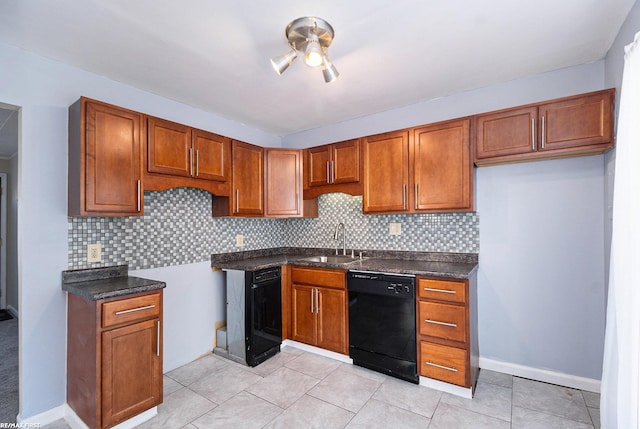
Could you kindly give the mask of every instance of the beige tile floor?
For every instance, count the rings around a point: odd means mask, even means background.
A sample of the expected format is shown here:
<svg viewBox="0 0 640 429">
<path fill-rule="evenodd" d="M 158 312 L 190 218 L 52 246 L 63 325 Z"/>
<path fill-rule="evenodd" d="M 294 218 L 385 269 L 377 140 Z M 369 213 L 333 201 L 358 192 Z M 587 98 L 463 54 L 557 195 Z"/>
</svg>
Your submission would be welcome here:
<svg viewBox="0 0 640 429">
<path fill-rule="evenodd" d="M 361 368 L 286 346 L 278 355 L 254 368 L 248 368 L 214 355 L 208 355 L 164 375 L 164 403 L 159 406 L 157 416 L 141 425 L 140 429 L 165 428 L 206 429 L 221 428 L 262 428 L 309 429 L 354 428 L 491 429 L 574 429 L 599 428 L 599 394 L 529 380 L 481 369 L 474 399 L 470 400 L 398 380 Z M 64 429 L 69 428 L 63 420 L 43 427 L 49 429 Z"/>
</svg>

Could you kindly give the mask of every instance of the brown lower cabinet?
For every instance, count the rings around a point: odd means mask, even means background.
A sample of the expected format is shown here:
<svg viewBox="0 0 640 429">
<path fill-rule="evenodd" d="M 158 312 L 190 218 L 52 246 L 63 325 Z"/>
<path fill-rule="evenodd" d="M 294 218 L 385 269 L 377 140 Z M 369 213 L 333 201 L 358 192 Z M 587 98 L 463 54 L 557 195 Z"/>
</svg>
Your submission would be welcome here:
<svg viewBox="0 0 640 429">
<path fill-rule="evenodd" d="M 291 271 L 291 339 L 322 348 L 344 354 L 348 354 L 348 341 L 347 312 L 348 304 L 346 286 L 346 271 L 330 269 L 302 267 L 292 266 Z"/>
<path fill-rule="evenodd" d="M 162 290 L 94 301 L 88 300 L 73 294 L 68 294 L 67 385 L 67 403 L 90 429 L 109 428 L 162 403 L 163 392 L 162 379 Z"/>
<path fill-rule="evenodd" d="M 457 280 L 421 277 L 417 279 L 417 291 L 418 361 L 419 375 L 468 388 L 475 389 L 479 369 L 478 362 L 477 313 L 476 275 L 467 280 Z"/>
</svg>

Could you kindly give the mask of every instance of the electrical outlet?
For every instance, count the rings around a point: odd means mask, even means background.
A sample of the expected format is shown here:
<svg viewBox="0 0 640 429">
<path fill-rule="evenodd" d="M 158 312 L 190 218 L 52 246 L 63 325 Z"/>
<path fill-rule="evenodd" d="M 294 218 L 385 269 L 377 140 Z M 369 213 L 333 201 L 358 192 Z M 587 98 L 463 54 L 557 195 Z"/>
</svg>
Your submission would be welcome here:
<svg viewBox="0 0 640 429">
<path fill-rule="evenodd" d="M 101 254 L 101 245 L 100 243 L 96 243 L 94 244 L 88 244 L 87 247 L 87 262 L 90 263 L 97 262 L 101 262 L 102 259 Z"/>
<path fill-rule="evenodd" d="M 389 223 L 389 235 L 393 235 L 396 236 L 401 235 L 401 223 L 391 222 L 393 223 Z"/>
<path fill-rule="evenodd" d="M 243 247 L 244 245 L 244 235 L 240 234 L 239 234 L 237 235 L 236 236 L 236 247 Z"/>
</svg>

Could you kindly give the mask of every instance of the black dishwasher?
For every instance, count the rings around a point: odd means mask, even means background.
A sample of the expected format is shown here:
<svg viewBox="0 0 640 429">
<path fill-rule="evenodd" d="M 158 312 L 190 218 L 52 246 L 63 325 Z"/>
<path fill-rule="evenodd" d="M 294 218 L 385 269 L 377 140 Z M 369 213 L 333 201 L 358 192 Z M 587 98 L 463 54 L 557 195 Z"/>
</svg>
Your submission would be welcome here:
<svg viewBox="0 0 640 429">
<path fill-rule="evenodd" d="M 274 267 L 253 271 L 226 270 L 226 311 L 227 315 L 226 326 L 218 330 L 218 343 L 213 353 L 250 366 L 255 366 L 279 352 L 282 340 L 281 293 L 281 267 Z M 224 341 L 220 341 L 220 332 L 224 332 Z"/>
<path fill-rule="evenodd" d="M 415 276 L 356 271 L 349 271 L 347 275 L 347 286 L 349 298 L 349 352 L 354 364 L 418 384 L 416 348 L 416 323 Z"/>
<path fill-rule="evenodd" d="M 279 352 L 282 339 L 281 306 L 281 271 L 279 267 L 246 273 L 245 328 L 246 353 L 247 365 L 255 366 Z"/>
</svg>

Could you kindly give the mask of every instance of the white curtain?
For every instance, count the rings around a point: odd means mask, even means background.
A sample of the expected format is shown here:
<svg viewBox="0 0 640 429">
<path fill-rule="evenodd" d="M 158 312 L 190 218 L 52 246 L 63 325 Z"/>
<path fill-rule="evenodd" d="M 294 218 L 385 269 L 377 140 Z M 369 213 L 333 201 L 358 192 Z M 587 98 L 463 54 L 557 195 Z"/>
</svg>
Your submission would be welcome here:
<svg viewBox="0 0 640 429">
<path fill-rule="evenodd" d="M 615 168 L 612 241 L 603 371 L 601 390 L 601 423 L 603 429 L 639 429 L 640 369 L 640 32 L 632 43 L 625 47 L 625 58 L 618 123 Z"/>
</svg>

